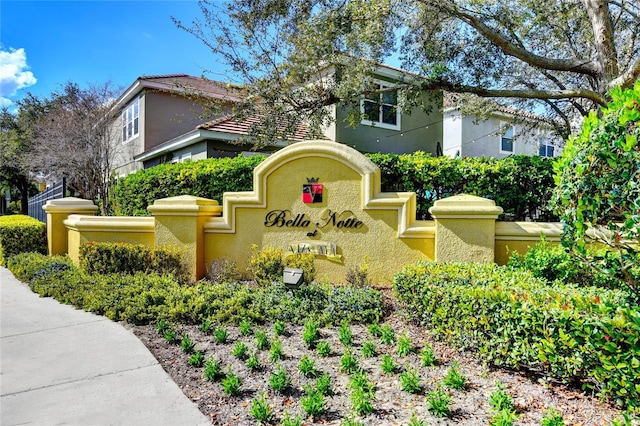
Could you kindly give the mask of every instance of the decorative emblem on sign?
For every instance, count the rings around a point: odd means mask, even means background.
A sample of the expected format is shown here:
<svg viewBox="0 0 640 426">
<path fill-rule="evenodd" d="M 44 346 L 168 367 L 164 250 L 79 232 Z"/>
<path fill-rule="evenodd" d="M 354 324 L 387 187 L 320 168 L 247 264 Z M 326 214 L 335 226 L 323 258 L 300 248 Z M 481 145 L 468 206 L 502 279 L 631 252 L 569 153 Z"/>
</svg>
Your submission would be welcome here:
<svg viewBox="0 0 640 426">
<path fill-rule="evenodd" d="M 319 178 L 307 178 L 307 183 L 303 185 L 303 190 L 302 201 L 305 203 L 318 203 L 322 202 L 323 185 L 318 182 Z"/>
</svg>

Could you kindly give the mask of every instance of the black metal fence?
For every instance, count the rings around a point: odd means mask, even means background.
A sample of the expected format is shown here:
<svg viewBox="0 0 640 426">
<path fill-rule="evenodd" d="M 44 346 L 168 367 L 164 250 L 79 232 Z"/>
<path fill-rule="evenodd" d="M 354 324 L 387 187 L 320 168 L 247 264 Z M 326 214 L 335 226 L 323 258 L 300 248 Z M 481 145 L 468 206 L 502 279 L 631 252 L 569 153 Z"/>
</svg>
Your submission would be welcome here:
<svg viewBox="0 0 640 426">
<path fill-rule="evenodd" d="M 29 198 L 28 207 L 28 215 L 41 221 L 46 223 L 46 214 L 42 208 L 46 203 L 47 201 L 55 199 L 64 198 L 66 195 L 67 190 L 66 179 L 64 178 L 53 186 L 44 191 L 34 196 Z"/>
</svg>

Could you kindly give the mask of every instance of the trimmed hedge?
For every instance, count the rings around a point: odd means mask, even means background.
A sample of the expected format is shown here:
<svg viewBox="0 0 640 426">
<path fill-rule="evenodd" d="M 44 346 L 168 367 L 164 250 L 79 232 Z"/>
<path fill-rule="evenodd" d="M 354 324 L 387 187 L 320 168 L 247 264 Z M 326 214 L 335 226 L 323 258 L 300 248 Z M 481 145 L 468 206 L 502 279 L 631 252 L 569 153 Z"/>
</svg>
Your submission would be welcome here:
<svg viewBox="0 0 640 426">
<path fill-rule="evenodd" d="M 23 215 L 10 215 L 8 216 L 0 216 L 0 265 L 4 266 L 9 258 L 20 253 L 31 252 L 47 253 L 46 225 L 36 219 Z"/>
<path fill-rule="evenodd" d="M 421 262 L 407 267 L 395 277 L 394 290 L 409 317 L 427 326 L 443 339 L 459 347 L 476 351 L 480 357 L 496 365 L 532 371 L 566 382 L 582 383 L 583 387 L 596 389 L 604 396 L 612 398 L 618 405 L 636 407 L 640 406 L 640 307 L 630 303 L 626 292 L 595 287 L 579 287 L 552 283 L 533 277 L 530 273 L 490 264 L 438 264 Z"/>
<path fill-rule="evenodd" d="M 537 156 L 516 155 L 501 159 L 489 158 L 471 158 L 454 159 L 447 157 L 434 157 L 429 154 L 419 152 L 412 154 L 372 154 L 367 156 L 381 169 L 382 191 L 416 191 L 417 203 L 417 219 L 430 219 L 429 209 L 436 200 L 464 193 L 492 199 L 501 207 L 511 220 L 530 220 L 551 221 L 558 219 L 548 206 L 555 186 L 553 176 L 553 160 Z"/>
<path fill-rule="evenodd" d="M 370 154 L 366 155 L 381 169 L 382 191 L 411 191 L 417 194 L 417 218 L 430 219 L 428 210 L 436 200 L 449 196 L 464 193 L 491 198 L 514 220 L 532 219 L 546 221 L 557 219 L 548 207 L 554 186 L 553 173 L 553 160 L 535 156 L 512 156 L 504 159 L 482 158 L 453 159 L 446 157 L 434 157 L 421 151 L 413 154 Z M 146 208 L 157 199 L 188 194 L 222 201 L 223 192 L 252 190 L 253 170 L 266 157 L 260 156 L 233 158 L 211 159 L 192 162 L 161 165 L 137 172 L 117 181 L 112 190 L 113 211 L 120 215 L 150 215 Z"/>
<path fill-rule="evenodd" d="M 252 157 L 218 158 L 190 162 L 160 165 L 139 171 L 119 180 L 113 185 L 111 195 L 112 208 L 116 215 L 135 216 L 149 216 L 147 209 L 155 200 L 170 197 L 184 195 L 192 195 L 217 200 L 221 202 L 224 192 L 251 190 L 253 185 L 253 169 L 264 160 L 264 156 L 257 155 Z"/>
<path fill-rule="evenodd" d="M 49 257 L 33 253 L 26 253 L 12 257 L 8 267 L 23 281 L 27 282 L 32 290 L 43 296 L 53 297 L 61 303 L 72 304 L 81 309 L 102 314 L 113 320 L 140 324 L 154 322 L 161 319 L 192 324 L 201 324 L 205 319 L 220 323 L 238 323 L 246 317 L 258 322 L 279 320 L 302 324 L 308 318 L 313 317 L 321 324 L 337 324 L 344 320 L 352 322 L 374 322 L 382 317 L 382 296 L 379 291 L 369 288 L 335 287 L 315 284 L 302 286 L 298 291 L 292 292 L 280 284 L 263 287 L 238 283 L 225 283 L 221 284 L 202 282 L 192 286 L 181 285 L 171 277 L 139 273 L 133 275 L 115 274 L 106 275 L 90 274 L 79 268 L 73 267 L 66 258 Z"/>
<path fill-rule="evenodd" d="M 166 247 L 152 249 L 146 246 L 123 243 L 90 242 L 80 246 L 80 265 L 88 274 L 134 274 L 138 272 L 151 273 L 162 275 L 167 274 L 171 275 L 181 282 L 186 282 L 189 278 L 179 250 Z"/>
</svg>

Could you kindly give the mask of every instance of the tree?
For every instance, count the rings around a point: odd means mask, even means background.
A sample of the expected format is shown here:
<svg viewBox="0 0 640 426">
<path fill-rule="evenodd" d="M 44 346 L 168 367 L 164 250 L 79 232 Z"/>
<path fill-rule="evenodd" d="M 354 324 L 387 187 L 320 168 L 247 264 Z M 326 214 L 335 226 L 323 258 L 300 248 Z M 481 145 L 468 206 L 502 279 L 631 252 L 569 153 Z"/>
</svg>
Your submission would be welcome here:
<svg viewBox="0 0 640 426">
<path fill-rule="evenodd" d="M 241 117 L 263 113 L 251 136 L 266 139 L 290 135 L 298 122 L 305 121 L 317 130 L 331 119 L 326 106 L 336 104 L 349 107 L 349 124 L 360 123 L 359 98 L 370 90 L 372 75 L 377 63 L 399 58 L 402 68 L 413 73 L 397 84 L 401 97 L 400 106 L 406 111 L 423 106 L 420 95 L 425 92 L 444 90 L 500 100 L 514 107 L 531 111 L 548 118 L 547 122 L 564 138 L 572 132 L 578 115 L 583 116 L 610 100 L 608 92 L 615 87 L 630 88 L 640 74 L 640 6 L 634 0 L 485 0 L 249 0 L 218 2 L 204 0 L 200 2 L 203 18 L 189 26 L 175 20 L 178 26 L 202 40 L 228 69 L 227 78 L 247 88 L 247 101 L 236 105 L 234 115 Z M 465 109 L 475 113 L 487 108 L 480 102 L 467 102 Z"/>
<path fill-rule="evenodd" d="M 33 150 L 34 143 L 31 125 L 33 121 L 35 111 L 43 106 L 30 95 L 25 99 L 28 99 L 32 108 L 23 110 L 15 114 L 4 108 L 0 111 L 0 185 L 11 192 L 15 189 L 20 193 L 21 214 L 28 214 L 28 198 L 35 192 L 30 164 L 30 154 Z"/>
<path fill-rule="evenodd" d="M 32 126 L 34 142 L 33 150 L 28 156 L 28 161 L 33 173 L 45 177 L 50 180 L 58 180 L 66 176 L 69 188 L 83 198 L 96 201 L 101 208 L 103 213 L 107 213 L 109 185 L 112 165 L 118 148 L 117 137 L 121 131 L 117 121 L 120 112 L 114 110 L 113 106 L 119 92 L 108 83 L 80 88 L 76 83 L 67 83 L 59 90 L 53 93 L 46 99 L 31 97 L 17 103 L 21 110 L 33 110 L 40 105 Z"/>
<path fill-rule="evenodd" d="M 582 259 L 599 269 L 612 269 L 621 272 L 624 280 L 640 295 L 640 253 L 638 246 L 640 239 L 640 81 L 632 89 L 615 88 L 611 93 L 611 103 L 600 112 L 600 118 L 594 110 L 585 118 L 581 133 L 569 139 L 560 159 L 556 164 L 556 187 L 554 199 L 557 210 L 561 215 L 565 231 L 563 243 Z M 609 249 L 609 254 L 598 257 L 585 248 L 588 241 L 600 243 Z"/>
</svg>

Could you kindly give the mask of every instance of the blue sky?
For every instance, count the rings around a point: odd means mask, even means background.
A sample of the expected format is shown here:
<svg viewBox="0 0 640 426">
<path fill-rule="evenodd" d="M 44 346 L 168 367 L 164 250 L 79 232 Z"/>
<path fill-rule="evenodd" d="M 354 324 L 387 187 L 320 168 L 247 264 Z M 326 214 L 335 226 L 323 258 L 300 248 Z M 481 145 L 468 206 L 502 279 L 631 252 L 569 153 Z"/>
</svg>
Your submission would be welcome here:
<svg viewBox="0 0 640 426">
<path fill-rule="evenodd" d="M 209 78 L 223 80 L 221 65 L 215 64 L 215 58 L 204 44 L 186 31 L 178 29 L 170 19 L 172 15 L 186 24 L 203 17 L 196 0 L 176 1 L 93 1 L 89 0 L 67 1 L 44 1 L 0 0 L 0 105 L 10 105 L 30 92 L 45 97 L 69 81 L 84 87 L 88 84 L 112 81 L 116 87 L 126 88 L 141 75 L 184 73 L 198 76 L 205 73 Z"/>
</svg>

